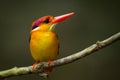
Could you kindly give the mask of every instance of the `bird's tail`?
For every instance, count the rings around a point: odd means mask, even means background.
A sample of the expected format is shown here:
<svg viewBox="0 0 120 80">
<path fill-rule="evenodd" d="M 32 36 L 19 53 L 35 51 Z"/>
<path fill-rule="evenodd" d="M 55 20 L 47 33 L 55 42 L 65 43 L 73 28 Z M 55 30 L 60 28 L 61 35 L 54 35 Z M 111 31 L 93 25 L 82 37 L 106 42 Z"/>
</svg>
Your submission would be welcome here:
<svg viewBox="0 0 120 80">
<path fill-rule="evenodd" d="M 48 74 L 52 72 L 53 70 L 53 68 L 48 68 L 43 71 Z"/>
</svg>

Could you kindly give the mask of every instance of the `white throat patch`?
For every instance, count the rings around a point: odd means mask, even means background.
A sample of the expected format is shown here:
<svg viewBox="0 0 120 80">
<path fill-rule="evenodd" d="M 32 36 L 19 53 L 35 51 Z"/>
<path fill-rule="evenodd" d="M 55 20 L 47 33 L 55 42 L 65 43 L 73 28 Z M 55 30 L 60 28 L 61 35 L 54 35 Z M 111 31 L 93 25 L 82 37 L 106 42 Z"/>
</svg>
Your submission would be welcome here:
<svg viewBox="0 0 120 80">
<path fill-rule="evenodd" d="M 35 31 L 39 29 L 41 27 L 37 27 L 32 30 L 33 31 Z"/>
</svg>

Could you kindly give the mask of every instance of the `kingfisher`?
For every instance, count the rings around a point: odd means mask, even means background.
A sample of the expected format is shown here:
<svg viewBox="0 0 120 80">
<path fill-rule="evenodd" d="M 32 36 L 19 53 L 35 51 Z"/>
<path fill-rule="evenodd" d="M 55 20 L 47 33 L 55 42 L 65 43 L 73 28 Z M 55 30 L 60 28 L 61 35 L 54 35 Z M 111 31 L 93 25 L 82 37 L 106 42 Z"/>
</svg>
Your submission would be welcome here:
<svg viewBox="0 0 120 80">
<path fill-rule="evenodd" d="M 60 22 L 65 20 L 70 17 L 75 13 L 73 12 L 66 14 L 55 17 L 50 15 L 46 16 L 44 16 L 34 21 L 32 24 L 30 35 L 30 51 L 32 56 L 35 61 L 35 64 L 34 63 L 32 69 L 34 70 L 35 65 L 39 63 L 42 62 L 48 62 L 49 65 L 51 61 L 55 60 L 58 54 L 59 50 L 59 41 L 57 35 L 55 31 L 55 26 Z"/>
</svg>

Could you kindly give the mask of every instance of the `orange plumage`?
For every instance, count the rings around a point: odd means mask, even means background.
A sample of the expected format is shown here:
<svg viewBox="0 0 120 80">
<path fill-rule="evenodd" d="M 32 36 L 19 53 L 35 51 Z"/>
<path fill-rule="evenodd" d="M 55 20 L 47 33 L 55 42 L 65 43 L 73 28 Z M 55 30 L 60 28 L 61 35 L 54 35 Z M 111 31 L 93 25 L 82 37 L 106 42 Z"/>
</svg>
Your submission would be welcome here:
<svg viewBox="0 0 120 80">
<path fill-rule="evenodd" d="M 44 62 L 51 61 L 55 60 L 58 54 L 59 48 L 59 43 L 56 32 L 55 33 L 54 29 L 57 23 L 62 21 L 72 16 L 73 14 L 74 13 L 69 13 L 67 14 L 55 17 L 51 16 L 45 16 L 41 18 L 40 18 L 32 23 L 31 35 L 30 42 L 30 48 L 31 54 L 35 61 L 38 62 Z"/>
</svg>

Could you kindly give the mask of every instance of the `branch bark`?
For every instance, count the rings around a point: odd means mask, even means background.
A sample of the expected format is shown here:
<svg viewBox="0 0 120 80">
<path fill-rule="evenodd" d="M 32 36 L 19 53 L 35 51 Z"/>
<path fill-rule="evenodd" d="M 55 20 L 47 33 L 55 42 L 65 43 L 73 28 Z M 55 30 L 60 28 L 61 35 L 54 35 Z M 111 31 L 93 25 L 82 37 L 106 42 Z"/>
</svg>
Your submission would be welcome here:
<svg viewBox="0 0 120 80">
<path fill-rule="evenodd" d="M 120 40 L 120 32 L 116 34 L 115 34 L 112 36 L 102 41 L 98 41 L 94 44 L 90 46 L 89 47 L 84 49 L 84 50 L 78 52 L 72 55 L 59 59 L 51 62 L 51 63 L 49 66 L 47 62 L 44 62 L 37 64 L 34 70 L 32 70 L 32 66 L 22 67 L 17 68 L 17 67 L 10 69 L 2 71 L 0 71 L 0 79 L 2 79 L 15 76 L 30 74 L 37 73 L 37 74 L 39 73 L 43 75 L 44 73 L 44 69 L 52 67 L 52 68 L 64 65 L 75 61 L 82 58 L 95 52 L 113 43 L 116 41 Z"/>
</svg>

